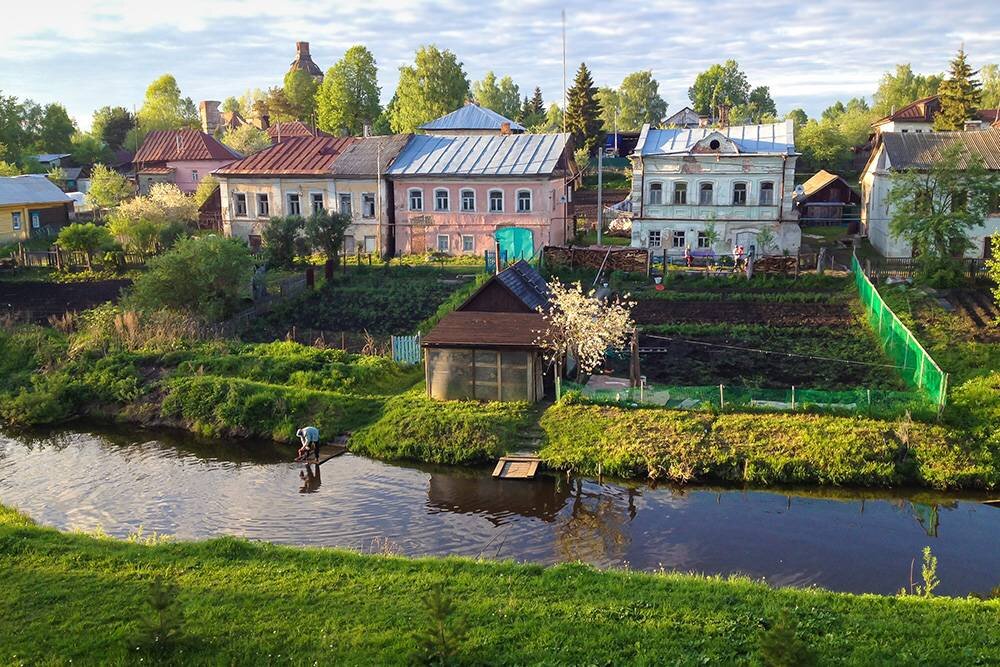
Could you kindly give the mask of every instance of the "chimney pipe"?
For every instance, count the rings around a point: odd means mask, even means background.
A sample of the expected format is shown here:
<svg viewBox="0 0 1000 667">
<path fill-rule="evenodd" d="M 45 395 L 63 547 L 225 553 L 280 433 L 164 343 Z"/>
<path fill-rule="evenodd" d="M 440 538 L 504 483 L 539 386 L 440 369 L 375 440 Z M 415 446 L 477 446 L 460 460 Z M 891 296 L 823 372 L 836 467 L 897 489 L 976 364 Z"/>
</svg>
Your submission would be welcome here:
<svg viewBox="0 0 1000 667">
<path fill-rule="evenodd" d="M 501 123 L 500 130 L 500 135 L 511 135 L 511 126 L 510 122 L 505 121 Z"/>
</svg>

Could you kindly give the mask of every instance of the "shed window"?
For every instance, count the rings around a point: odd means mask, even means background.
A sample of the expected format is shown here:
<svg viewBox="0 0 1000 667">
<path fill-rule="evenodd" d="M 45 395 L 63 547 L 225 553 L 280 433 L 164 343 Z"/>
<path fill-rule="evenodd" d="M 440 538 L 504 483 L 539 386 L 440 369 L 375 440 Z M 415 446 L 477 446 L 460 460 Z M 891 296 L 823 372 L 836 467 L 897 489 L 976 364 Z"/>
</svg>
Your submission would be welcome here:
<svg viewBox="0 0 1000 667">
<path fill-rule="evenodd" d="M 475 191 L 470 189 L 463 189 L 460 194 L 461 200 L 461 210 L 464 212 L 474 212 L 476 209 L 476 200 Z"/>
<path fill-rule="evenodd" d="M 445 189 L 435 190 L 435 210 L 440 211 L 448 211 L 450 207 L 449 196 L 449 191 Z"/>
<path fill-rule="evenodd" d="M 672 248 L 684 248 L 685 244 L 685 231 L 674 231 L 672 235 Z"/>
<path fill-rule="evenodd" d="M 20 211 L 12 212 L 12 229 L 15 231 L 19 231 L 21 228 L 22 219 L 22 215 Z"/>
<path fill-rule="evenodd" d="M 300 195 L 296 193 L 290 193 L 288 196 L 288 211 L 289 215 L 300 215 L 301 213 Z"/>
<path fill-rule="evenodd" d="M 196 183 L 199 181 L 199 172 L 196 170 L 192 170 L 191 175 L 192 181 Z"/>
<path fill-rule="evenodd" d="M 760 205 L 765 206 L 769 206 L 774 204 L 774 182 L 762 182 L 759 198 Z"/>
<path fill-rule="evenodd" d="M 661 230 L 651 230 L 648 234 L 648 247 L 653 248 L 657 248 L 661 246 Z"/>
<path fill-rule="evenodd" d="M 742 206 L 747 204 L 747 183 L 735 183 L 733 187 L 733 196 L 732 205 Z"/>
<path fill-rule="evenodd" d="M 313 214 L 318 213 L 324 210 L 324 197 L 323 193 L 315 192 L 317 193 L 311 193 L 311 208 Z"/>
<path fill-rule="evenodd" d="M 269 216 L 269 197 L 267 193 L 257 193 L 257 213 L 258 217 L 265 217 Z"/>
<path fill-rule="evenodd" d="M 362 193 L 362 218 L 375 218 L 375 193 Z"/>
<path fill-rule="evenodd" d="M 416 211 L 423 211 L 423 194 L 421 189 L 411 189 L 409 192 L 409 210 Z"/>
<path fill-rule="evenodd" d="M 662 183 L 650 183 L 649 189 L 648 204 L 653 205 L 657 205 L 662 204 L 663 187 Z"/>
<path fill-rule="evenodd" d="M 712 205 L 713 201 L 713 185 L 710 183 L 701 183 L 699 191 L 699 205 Z"/>
<path fill-rule="evenodd" d="M 504 208 L 504 196 L 502 191 L 497 190 L 489 191 L 489 212 L 503 212 Z"/>
<path fill-rule="evenodd" d="M 243 193 L 237 193 L 235 196 L 235 215 L 238 217 L 246 217 L 248 212 L 247 205 L 247 196 Z"/>
<path fill-rule="evenodd" d="M 449 235 L 437 235 L 437 248 L 438 252 L 447 253 L 450 248 L 449 239 Z"/>
<path fill-rule="evenodd" d="M 349 193 L 344 193 L 339 195 L 339 205 L 340 213 L 348 217 L 352 217 L 352 195 Z"/>
<path fill-rule="evenodd" d="M 676 205 L 683 205 L 687 204 L 687 182 L 676 182 L 674 185 L 674 190 L 673 203 Z"/>
<path fill-rule="evenodd" d="M 532 193 L 527 190 L 522 190 L 517 192 L 517 210 L 520 214 L 532 211 Z"/>
</svg>

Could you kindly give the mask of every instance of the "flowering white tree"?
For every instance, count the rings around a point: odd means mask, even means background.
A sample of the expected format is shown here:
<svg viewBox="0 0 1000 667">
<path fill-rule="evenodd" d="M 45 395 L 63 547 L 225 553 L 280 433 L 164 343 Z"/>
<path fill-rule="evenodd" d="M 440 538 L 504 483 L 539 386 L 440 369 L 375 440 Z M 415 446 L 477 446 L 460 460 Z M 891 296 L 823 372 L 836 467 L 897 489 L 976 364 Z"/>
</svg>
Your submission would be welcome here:
<svg viewBox="0 0 1000 667">
<path fill-rule="evenodd" d="M 595 297 L 592 292 L 585 292 L 579 282 L 566 286 L 554 281 L 550 286 L 551 293 L 551 304 L 548 310 L 540 309 L 546 322 L 546 327 L 536 341 L 546 352 L 546 359 L 561 364 L 568 355 L 572 354 L 577 364 L 577 377 L 596 368 L 601 363 L 608 348 L 623 349 L 635 325 L 631 318 L 631 310 L 635 303 L 625 299 L 615 299 L 602 302 Z"/>
</svg>

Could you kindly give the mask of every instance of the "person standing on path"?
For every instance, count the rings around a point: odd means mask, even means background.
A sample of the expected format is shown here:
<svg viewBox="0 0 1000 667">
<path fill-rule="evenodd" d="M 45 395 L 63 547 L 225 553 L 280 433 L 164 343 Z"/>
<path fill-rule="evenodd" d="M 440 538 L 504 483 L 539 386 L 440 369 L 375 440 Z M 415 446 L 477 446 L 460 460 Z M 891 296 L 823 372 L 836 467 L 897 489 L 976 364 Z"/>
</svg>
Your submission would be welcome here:
<svg viewBox="0 0 1000 667">
<path fill-rule="evenodd" d="M 319 462 L 320 444 L 320 434 L 317 428 L 313 426 L 307 426 L 299 429 L 295 434 L 300 440 L 303 446 L 309 446 L 312 450 L 315 460 Z"/>
</svg>

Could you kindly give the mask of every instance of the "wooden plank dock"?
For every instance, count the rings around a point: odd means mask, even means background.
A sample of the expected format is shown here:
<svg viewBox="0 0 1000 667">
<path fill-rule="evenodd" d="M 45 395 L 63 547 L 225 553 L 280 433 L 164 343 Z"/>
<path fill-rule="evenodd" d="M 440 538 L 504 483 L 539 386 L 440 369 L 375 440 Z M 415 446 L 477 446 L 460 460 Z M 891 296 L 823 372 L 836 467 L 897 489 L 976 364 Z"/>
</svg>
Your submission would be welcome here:
<svg viewBox="0 0 1000 667">
<path fill-rule="evenodd" d="M 530 479 L 535 477 L 542 461 L 536 456 L 505 456 L 500 458 L 492 474 L 493 478 L 508 479 Z"/>
</svg>

